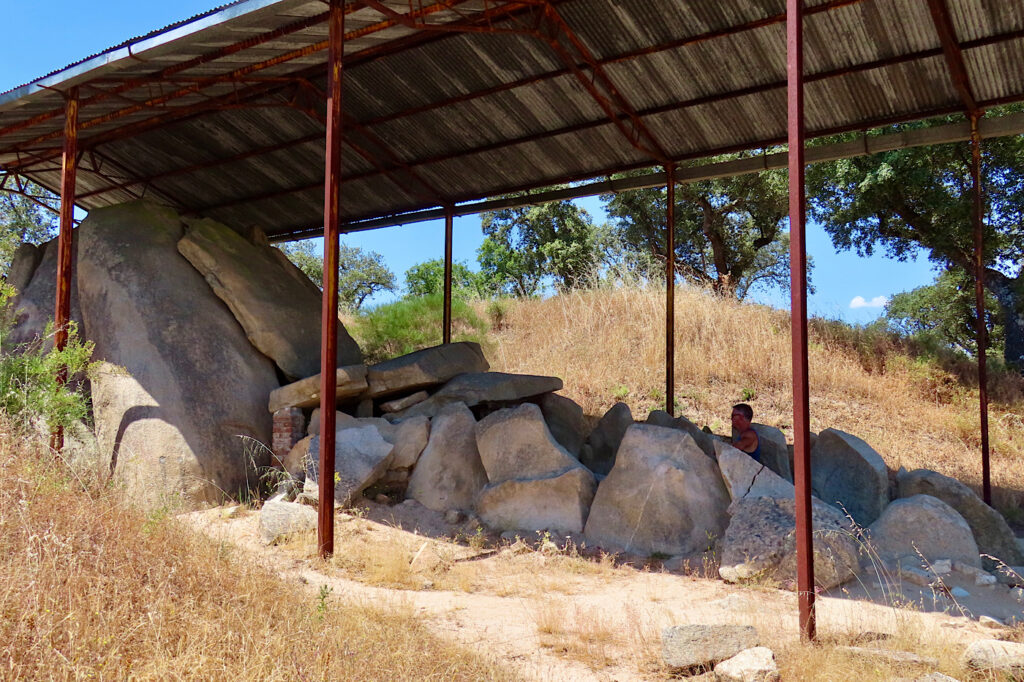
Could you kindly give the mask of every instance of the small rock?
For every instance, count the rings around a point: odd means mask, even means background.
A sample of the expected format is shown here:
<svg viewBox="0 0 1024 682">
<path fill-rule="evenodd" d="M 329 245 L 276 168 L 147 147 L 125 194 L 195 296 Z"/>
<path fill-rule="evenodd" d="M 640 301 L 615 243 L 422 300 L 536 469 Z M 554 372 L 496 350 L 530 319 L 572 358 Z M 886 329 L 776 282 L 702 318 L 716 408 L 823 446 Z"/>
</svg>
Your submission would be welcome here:
<svg viewBox="0 0 1024 682">
<path fill-rule="evenodd" d="M 755 647 L 741 651 L 731 658 L 723 661 L 715 666 L 714 671 L 716 680 L 724 682 L 766 682 L 779 680 L 779 672 L 771 649 L 764 647 Z"/>
<path fill-rule="evenodd" d="M 1010 642 L 993 639 L 986 639 L 973 642 L 967 648 L 961 660 L 966 667 L 990 673 L 998 673 L 1019 674 L 1024 672 L 1024 644 Z"/>
<path fill-rule="evenodd" d="M 930 574 L 922 570 L 912 566 L 901 565 L 899 569 L 899 576 L 904 580 L 908 582 L 919 586 L 926 587 L 930 585 L 933 579 Z"/>
<path fill-rule="evenodd" d="M 375 502 L 379 504 L 389 504 L 391 501 L 387 495 L 383 494 L 377 494 L 374 499 Z"/>
<path fill-rule="evenodd" d="M 930 568 L 937 575 L 945 575 L 952 572 L 952 561 L 948 559 L 940 559 L 942 560 L 937 560 L 931 563 Z"/>
<path fill-rule="evenodd" d="M 261 540 L 266 544 L 272 544 L 292 534 L 303 532 L 317 528 L 318 513 L 306 505 L 285 501 L 282 496 L 277 496 L 266 502 L 261 509 L 259 517 L 259 531 Z"/>
<path fill-rule="evenodd" d="M 662 632 L 663 656 L 666 664 L 670 669 L 687 670 L 698 668 L 707 668 L 734 656 L 744 650 L 758 646 L 759 641 L 756 629 L 751 626 L 721 625 L 682 625 L 666 627 Z"/>
<path fill-rule="evenodd" d="M 1008 585 L 1012 587 L 1016 587 L 1024 585 L 1024 566 L 1012 566 L 1002 565 L 997 568 L 996 572 L 996 576 L 999 583 Z"/>
<path fill-rule="evenodd" d="M 381 403 L 380 408 L 383 413 L 391 413 L 400 411 L 427 399 L 430 395 L 425 391 L 419 391 L 408 396 Z"/>
<path fill-rule="evenodd" d="M 983 615 L 979 617 L 979 624 L 983 627 L 994 629 L 1002 628 L 1006 625 L 1001 621 L 995 618 Z"/>
<path fill-rule="evenodd" d="M 962 598 L 969 597 L 970 593 L 966 590 L 962 588 L 958 587 L 953 587 L 950 592 L 952 596 L 958 598 Z"/>
<path fill-rule="evenodd" d="M 992 586 L 997 584 L 998 580 L 996 576 L 986 573 L 984 574 L 980 574 L 975 577 L 975 586 Z"/>
<path fill-rule="evenodd" d="M 465 520 L 465 516 L 463 512 L 457 509 L 450 509 L 445 512 L 445 522 L 451 525 L 455 525 L 460 523 Z"/>
</svg>

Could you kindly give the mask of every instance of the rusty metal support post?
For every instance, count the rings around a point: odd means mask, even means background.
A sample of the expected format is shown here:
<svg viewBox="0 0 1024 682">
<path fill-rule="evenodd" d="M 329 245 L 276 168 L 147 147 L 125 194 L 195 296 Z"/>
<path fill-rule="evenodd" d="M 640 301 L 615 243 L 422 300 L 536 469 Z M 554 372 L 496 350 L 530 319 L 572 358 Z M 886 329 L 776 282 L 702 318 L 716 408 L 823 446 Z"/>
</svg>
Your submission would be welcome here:
<svg viewBox="0 0 1024 682">
<path fill-rule="evenodd" d="M 674 417 L 674 374 L 675 364 L 674 360 L 675 340 L 675 227 L 675 172 L 676 168 L 674 164 L 669 164 L 665 167 L 667 180 L 666 205 L 666 361 L 666 411 Z"/>
<path fill-rule="evenodd" d="M 322 317 L 320 416 L 318 537 L 319 555 L 325 559 L 332 556 L 334 549 L 335 406 L 336 394 L 338 304 L 338 274 L 342 135 L 342 66 L 344 23 L 344 0 L 330 0 L 329 22 L 328 87 L 325 172 Z"/>
<path fill-rule="evenodd" d="M 793 402 L 797 578 L 800 632 L 803 640 L 814 641 L 816 634 L 814 591 L 812 522 L 809 438 L 809 407 L 806 246 L 805 239 L 805 179 L 802 17 L 802 0 L 787 0 L 787 73 L 790 245 Z"/>
<path fill-rule="evenodd" d="M 989 437 L 986 353 L 987 347 L 987 331 L 985 315 L 983 222 L 984 214 L 981 175 L 981 141 L 978 125 L 979 113 L 975 112 L 970 115 L 971 134 L 973 201 L 975 288 L 976 293 L 979 399 L 981 443 L 983 500 L 991 506 L 990 458 Z"/>
<path fill-rule="evenodd" d="M 452 252 L 453 230 L 453 214 L 454 208 L 451 204 L 445 207 L 445 231 L 444 254 L 444 287 L 442 343 L 447 344 L 451 343 L 452 321 Z"/>
<path fill-rule="evenodd" d="M 76 180 L 78 145 L 78 117 L 79 101 L 78 88 L 74 87 L 67 93 L 62 162 L 61 191 L 61 198 L 57 260 L 57 276 L 55 306 L 55 348 L 59 350 L 66 348 L 70 318 L 71 285 L 73 244 L 73 218 L 76 195 Z M 58 425 L 52 435 L 52 446 L 59 452 L 63 446 L 63 429 Z M 67 380 L 67 368 L 63 365 L 58 371 L 57 380 L 62 386 Z"/>
</svg>

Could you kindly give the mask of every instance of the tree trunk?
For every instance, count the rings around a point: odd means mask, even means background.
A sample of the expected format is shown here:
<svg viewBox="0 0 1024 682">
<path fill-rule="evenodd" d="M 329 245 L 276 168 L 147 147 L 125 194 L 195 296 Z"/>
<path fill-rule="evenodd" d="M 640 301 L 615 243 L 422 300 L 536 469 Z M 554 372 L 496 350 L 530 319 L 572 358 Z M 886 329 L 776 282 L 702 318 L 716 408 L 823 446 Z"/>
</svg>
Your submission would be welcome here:
<svg viewBox="0 0 1024 682">
<path fill-rule="evenodd" d="M 1004 317 L 1005 339 L 1004 358 L 1008 366 L 1024 373 L 1024 272 L 1013 280 L 996 271 L 986 270 L 985 283 L 1000 305 Z"/>
</svg>

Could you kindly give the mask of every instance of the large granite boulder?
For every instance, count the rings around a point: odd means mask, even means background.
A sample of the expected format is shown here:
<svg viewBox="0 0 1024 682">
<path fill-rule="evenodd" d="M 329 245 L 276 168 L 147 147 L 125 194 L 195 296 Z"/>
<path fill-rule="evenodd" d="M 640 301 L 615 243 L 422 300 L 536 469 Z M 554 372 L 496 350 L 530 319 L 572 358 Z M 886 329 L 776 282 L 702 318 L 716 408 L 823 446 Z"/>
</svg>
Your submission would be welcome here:
<svg viewBox="0 0 1024 682">
<path fill-rule="evenodd" d="M 728 582 L 740 582 L 753 579 L 768 578 L 791 584 L 796 578 L 796 524 L 794 499 L 779 499 L 760 497 L 740 499 L 736 504 L 722 543 L 719 575 Z M 815 584 L 826 589 L 842 583 L 852 578 L 859 569 L 858 545 L 848 520 L 837 510 L 817 500 L 812 500 L 812 518 L 814 553 L 813 561 Z"/>
<path fill-rule="evenodd" d="M 761 462 L 785 480 L 793 482 L 793 476 L 790 464 L 789 449 L 784 433 L 779 428 L 752 422 L 751 427 L 758 435 L 761 452 Z M 733 439 L 737 438 L 739 434 L 734 427 L 733 432 Z"/>
<path fill-rule="evenodd" d="M 557 533 L 579 533 L 583 531 L 595 490 L 596 484 L 593 474 L 584 467 L 578 465 L 557 475 L 528 479 L 512 479 L 489 484 L 481 491 L 476 508 L 477 514 L 487 525 L 500 530 L 519 530 L 529 532 L 548 530 Z"/>
<path fill-rule="evenodd" d="M 94 403 L 94 419 L 110 470 L 129 481 L 129 490 L 146 505 L 160 505 L 177 493 L 192 501 L 219 502 L 252 486 L 253 467 L 269 464 L 269 450 L 253 443 L 270 443 L 272 417 L 265 409 L 266 396 L 279 385 L 273 364 L 250 344 L 241 326 L 199 273 L 175 249 L 184 231 L 175 211 L 144 201 L 93 210 L 79 228 L 78 284 L 84 324 L 95 347 L 94 357 L 122 369 L 110 369 L 94 388 L 102 397 Z"/>
<path fill-rule="evenodd" d="M 414 466 L 427 444 L 430 431 L 430 421 L 425 417 L 415 417 L 393 424 L 382 418 L 358 418 L 336 410 L 335 417 L 335 430 L 368 426 L 375 428 L 384 440 L 395 447 L 389 468 L 410 468 Z M 320 435 L 320 411 L 316 408 L 312 414 L 308 430 L 310 436 Z"/>
<path fill-rule="evenodd" d="M 463 404 L 456 403 L 446 407 L 431 422 L 429 440 L 424 451 L 419 457 L 408 483 L 406 495 L 429 509 L 440 512 L 452 509 L 468 510 L 474 507 L 479 492 L 487 484 L 487 477 L 477 448 L 476 423 L 471 411 Z"/>
<path fill-rule="evenodd" d="M 394 446 L 387 442 L 372 425 L 350 427 L 341 426 L 335 433 L 335 503 L 344 506 L 348 505 L 357 499 L 366 488 L 378 480 L 391 465 Z M 306 480 L 319 483 L 320 449 L 320 435 L 311 438 L 307 461 Z"/>
<path fill-rule="evenodd" d="M 600 475 L 607 475 L 611 470 L 616 460 L 616 454 L 628 428 L 632 426 L 634 422 L 629 406 L 625 403 L 618 402 L 603 415 L 589 436 L 580 453 L 580 461 L 592 471 Z"/>
<path fill-rule="evenodd" d="M 1001 514 L 987 504 L 972 490 L 960 481 L 926 469 L 919 469 L 909 472 L 901 471 L 897 477 L 899 498 L 904 498 L 920 494 L 929 495 L 941 500 L 956 510 L 970 526 L 980 552 L 997 558 L 1006 564 L 1016 566 L 1024 564 L 1024 554 L 1017 545 L 1015 535 Z M 995 568 L 993 560 L 985 558 L 989 568 Z"/>
<path fill-rule="evenodd" d="M 274 361 L 288 378 L 297 379 L 317 374 L 321 368 L 321 291 L 306 275 L 271 246 L 251 241 L 230 228 L 211 219 L 186 220 L 186 231 L 176 248 L 205 278 L 213 292 L 228 306 L 254 346 Z M 361 351 L 342 324 L 337 321 L 337 364 L 343 366 L 362 363 Z"/>
<path fill-rule="evenodd" d="M 705 549 L 724 533 L 728 520 L 726 510 L 730 501 L 716 462 L 704 454 L 689 435 L 678 430 L 640 424 L 630 426 L 618 448 L 614 467 L 598 487 L 585 528 L 588 543 L 605 548 L 645 554 L 685 555 Z"/>
<path fill-rule="evenodd" d="M 542 396 L 538 402 L 548 427 L 556 441 L 561 445 L 574 457 L 578 458 L 587 435 L 587 427 L 582 407 L 570 399 L 555 393 L 549 393 Z"/>
<path fill-rule="evenodd" d="M 945 559 L 963 562 L 971 566 L 980 567 L 981 563 L 978 548 L 969 525 L 957 511 L 939 499 L 928 495 L 919 494 L 892 502 L 878 519 L 868 529 L 871 543 L 880 558 L 884 560 L 895 560 L 905 556 L 920 556 L 929 562 Z"/>
<path fill-rule="evenodd" d="M 486 403 L 503 403 L 514 402 L 562 389 L 562 380 L 556 377 L 512 374 L 494 372 L 460 374 L 453 378 L 428 399 L 400 412 L 392 414 L 389 418 L 400 419 L 421 415 L 432 417 L 438 414 L 447 404 L 460 403 L 473 407 Z"/>
<path fill-rule="evenodd" d="M 280 387 L 270 393 L 268 404 L 268 411 L 273 413 L 281 409 L 292 407 L 305 408 L 320 406 L 321 373 Z M 336 368 L 336 402 L 349 398 L 354 398 L 365 392 L 367 385 L 366 377 L 367 369 L 365 365 L 353 365 Z"/>
<path fill-rule="evenodd" d="M 555 441 L 546 425 L 539 407 L 531 403 L 525 403 L 517 407 L 498 410 L 476 424 L 476 437 L 481 459 L 489 481 L 493 483 L 513 479 L 541 478 L 562 473 L 572 468 L 580 467 L 579 462 Z"/>
<path fill-rule="evenodd" d="M 811 452 L 811 481 L 813 494 L 823 501 L 846 511 L 858 525 L 866 527 L 876 520 L 889 502 L 889 485 L 886 467 L 880 455 L 876 452 L 862 439 L 835 429 L 826 429 L 819 434 Z"/>
<path fill-rule="evenodd" d="M 6 337 L 1 339 L 4 349 L 41 339 L 44 348 L 52 347 L 54 339 L 45 337 L 45 330 L 48 323 L 54 321 L 56 293 L 58 240 L 54 239 L 39 246 L 24 244 L 15 252 L 7 280 L 18 292 L 12 299 L 13 325 Z M 83 324 L 77 280 L 72 275 L 70 319 L 78 325 L 80 338 L 86 336 Z M 79 232 L 76 228 L 73 239 L 72 273 L 77 272 L 77 259 Z"/>
<path fill-rule="evenodd" d="M 690 435 L 705 454 L 711 457 L 715 457 L 715 448 L 714 444 L 717 439 L 711 434 L 703 430 L 684 416 L 674 417 L 664 410 L 652 410 L 645 422 L 652 425 L 678 429 L 684 431 Z"/>
<path fill-rule="evenodd" d="M 443 384 L 459 374 L 485 372 L 490 368 L 479 345 L 474 342 L 457 342 L 423 349 L 371 366 L 368 372 L 369 389 L 366 396 L 376 399 L 402 393 L 408 393 Z"/>
<path fill-rule="evenodd" d="M 714 442 L 717 461 L 731 498 L 733 502 L 731 508 L 740 500 L 748 498 L 765 497 L 780 499 L 794 499 L 794 485 L 783 479 L 765 464 L 756 461 L 746 453 L 720 440 Z"/>
</svg>

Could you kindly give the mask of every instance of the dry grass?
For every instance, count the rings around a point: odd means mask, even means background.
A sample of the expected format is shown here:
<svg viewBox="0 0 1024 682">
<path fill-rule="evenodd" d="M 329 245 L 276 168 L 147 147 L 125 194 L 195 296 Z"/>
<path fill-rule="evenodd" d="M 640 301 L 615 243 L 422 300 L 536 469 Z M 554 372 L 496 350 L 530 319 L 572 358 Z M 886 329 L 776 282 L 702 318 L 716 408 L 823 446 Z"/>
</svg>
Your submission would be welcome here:
<svg viewBox="0 0 1024 682">
<path fill-rule="evenodd" d="M 811 428 L 815 431 L 832 427 L 861 436 L 881 454 L 892 469 L 929 467 L 979 487 L 980 477 L 977 388 L 971 385 L 971 363 L 915 360 L 899 343 L 836 323 L 814 321 L 810 333 Z M 575 292 L 546 299 L 510 303 L 490 357 L 494 370 L 554 375 L 564 378 L 564 393 L 582 405 L 587 414 L 599 416 L 617 400 L 627 401 L 639 421 L 652 409 L 664 408 L 664 293 L 658 289 L 618 289 Z M 676 293 L 676 411 L 718 432 L 726 432 L 730 405 L 745 399 L 755 408 L 755 420 L 790 431 L 792 415 L 789 314 L 765 307 L 719 299 L 698 290 L 682 287 Z M 1024 380 L 1012 374 L 996 374 L 990 379 L 992 476 L 996 505 L 1024 522 L 1024 495 L 1020 481 L 1024 479 L 1024 421 Z"/>
<path fill-rule="evenodd" d="M 146 517 L 123 504 L 116 490 L 84 489 L 62 466 L 52 463 L 45 449 L 8 428 L 0 441 L 0 572 L 5 577 L 0 597 L 0 679 L 187 679 L 222 680 L 323 679 L 512 679 L 512 675 L 487 658 L 439 640 L 399 604 L 394 606 L 343 603 L 324 592 L 298 591 L 268 571 L 234 557 L 232 548 L 206 540 L 172 519 L 155 515 Z"/>
</svg>

